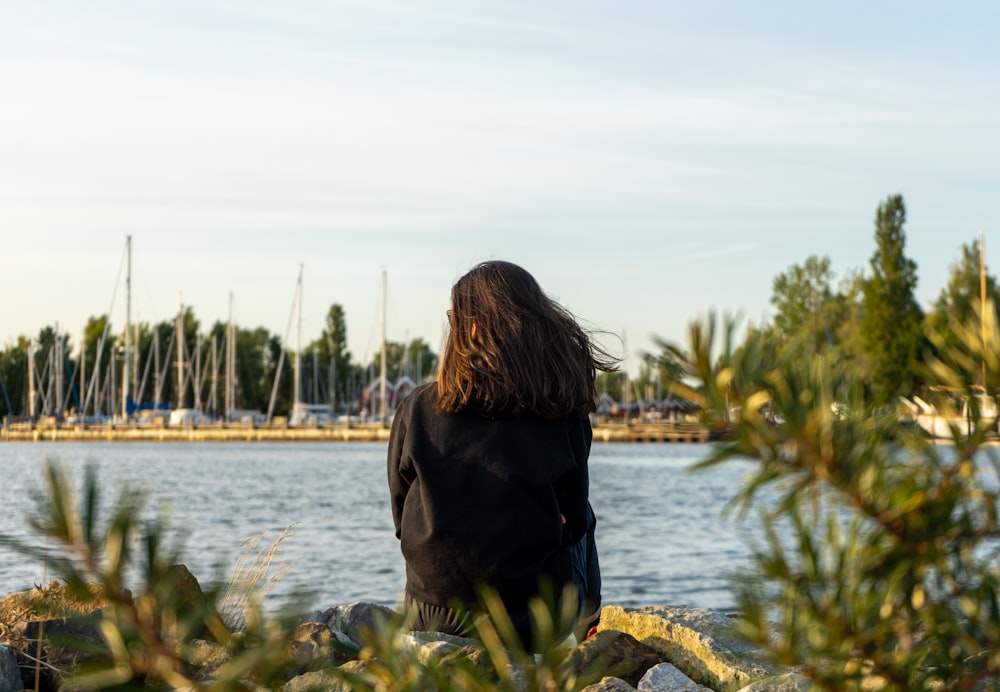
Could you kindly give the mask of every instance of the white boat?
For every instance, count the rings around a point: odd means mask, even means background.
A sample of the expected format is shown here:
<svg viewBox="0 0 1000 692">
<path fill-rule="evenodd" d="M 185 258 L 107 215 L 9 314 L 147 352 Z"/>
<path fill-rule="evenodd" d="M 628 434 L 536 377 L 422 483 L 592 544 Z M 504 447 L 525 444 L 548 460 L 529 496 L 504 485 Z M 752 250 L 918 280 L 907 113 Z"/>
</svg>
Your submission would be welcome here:
<svg viewBox="0 0 1000 692">
<path fill-rule="evenodd" d="M 970 436 L 977 422 L 984 422 L 989 425 L 996 425 L 999 413 L 995 397 L 982 390 L 973 393 L 978 406 L 978 419 L 974 418 L 972 408 L 968 396 L 963 396 L 950 411 L 942 411 L 918 396 L 914 396 L 912 402 L 905 400 L 914 421 L 918 425 L 934 439 L 954 439 L 953 429 L 957 428 L 961 436 Z"/>
</svg>

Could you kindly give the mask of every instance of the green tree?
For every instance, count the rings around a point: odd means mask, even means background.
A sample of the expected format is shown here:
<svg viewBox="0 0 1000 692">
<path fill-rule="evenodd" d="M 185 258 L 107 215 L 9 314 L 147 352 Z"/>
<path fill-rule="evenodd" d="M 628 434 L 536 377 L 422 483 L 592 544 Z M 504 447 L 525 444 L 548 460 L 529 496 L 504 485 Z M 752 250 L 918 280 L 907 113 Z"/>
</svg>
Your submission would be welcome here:
<svg viewBox="0 0 1000 692">
<path fill-rule="evenodd" d="M 599 394 L 605 394 L 618 402 L 624 402 L 624 386 L 626 378 L 624 371 L 616 371 L 614 372 L 598 372 L 596 384 L 597 390 Z"/>
<path fill-rule="evenodd" d="M 80 348 L 80 360 L 78 368 L 83 378 L 80 395 L 81 413 L 87 414 L 104 409 L 99 401 L 100 393 L 96 385 L 100 382 L 106 381 L 106 373 L 112 358 L 114 338 L 107 315 L 89 317 L 85 325 L 83 338 Z M 81 376 L 74 378 L 80 383 Z M 95 371 L 99 376 L 95 378 Z"/>
<path fill-rule="evenodd" d="M 871 371 L 870 359 L 865 350 L 861 335 L 860 323 L 863 312 L 863 297 L 865 278 L 862 270 L 857 268 L 850 271 L 841 279 L 836 298 L 830 306 L 828 325 L 832 332 L 836 351 L 835 359 L 841 373 L 846 377 L 863 381 L 866 374 Z"/>
<path fill-rule="evenodd" d="M 877 208 L 875 223 L 876 249 L 870 260 L 871 275 L 864 281 L 860 333 L 863 346 L 871 361 L 872 368 L 868 382 L 877 403 L 886 404 L 898 395 L 910 395 L 917 383 L 916 374 L 926 342 L 922 327 L 923 313 L 915 297 L 917 278 L 917 265 L 905 255 L 905 233 L 903 228 L 906 218 L 905 206 L 901 195 L 893 195 Z"/>
<path fill-rule="evenodd" d="M 347 328 L 345 311 L 340 304 L 332 304 L 326 318 L 325 328 L 322 334 L 321 338 L 327 350 L 327 356 L 333 362 L 337 381 L 346 383 L 350 375 L 351 355 L 347 347 Z"/>
<path fill-rule="evenodd" d="M 310 344 L 304 351 L 308 382 L 314 378 L 325 385 L 321 388 L 325 397 L 332 388 L 338 409 L 343 409 L 351 394 L 353 374 L 350 353 L 347 348 L 347 327 L 344 309 L 340 304 L 333 303 L 330 307 L 326 317 L 324 329 L 319 338 Z M 319 371 L 314 374 L 311 357 L 315 353 Z"/>
<path fill-rule="evenodd" d="M 264 412 L 268 410 L 278 364 L 282 349 L 281 338 L 262 327 L 254 329 L 238 329 L 236 339 L 237 399 L 239 403 L 238 407 Z M 292 388 L 291 364 L 286 362 L 282 368 L 275 408 L 276 415 L 285 415 L 290 408 Z"/>
<path fill-rule="evenodd" d="M 138 400 L 142 402 L 165 403 L 176 401 L 175 391 L 176 381 L 176 346 L 175 342 L 176 318 L 159 322 L 155 325 L 140 329 L 140 337 L 137 351 L 141 356 L 143 367 L 140 376 L 141 379 L 148 367 L 149 375 L 146 386 L 140 394 Z"/>
<path fill-rule="evenodd" d="M 0 383 L 4 387 L 0 392 L 0 418 L 11 416 L 19 416 L 24 415 L 24 403 L 27 392 L 26 386 L 28 338 L 22 335 L 16 341 L 0 351 Z"/>
<path fill-rule="evenodd" d="M 827 336 L 830 332 L 828 327 L 838 302 L 831 288 L 833 276 L 830 258 L 811 255 L 800 265 L 794 265 L 773 280 L 770 302 L 776 309 L 774 324 L 778 336 L 784 339 L 807 338 L 813 345 L 814 352 L 819 353 L 827 349 Z"/>
<path fill-rule="evenodd" d="M 954 349 L 962 338 L 949 327 L 954 320 L 960 323 L 979 322 L 981 301 L 981 251 L 978 240 L 961 247 L 961 257 L 952 265 L 947 285 L 942 290 L 926 320 L 927 330 L 939 333 L 946 347 Z M 1000 291 L 995 277 L 985 272 L 986 299 L 995 306 L 1000 304 Z"/>
<path fill-rule="evenodd" d="M 393 380 L 406 375 L 418 383 L 435 371 L 437 357 L 422 338 L 416 338 L 407 343 L 386 341 L 386 368 L 388 379 Z M 377 378 L 381 365 L 381 351 L 373 356 L 369 366 Z"/>
<path fill-rule="evenodd" d="M 662 399 L 674 395 L 675 384 L 680 381 L 684 374 L 682 366 L 675 355 L 670 352 L 665 341 L 657 336 L 653 336 L 653 340 L 660 350 L 656 353 L 643 353 L 641 357 L 642 365 L 637 385 L 644 399 L 655 398 Z M 648 392 L 653 392 L 652 396 L 647 396 Z"/>
<path fill-rule="evenodd" d="M 102 368 L 106 366 L 110 358 L 112 347 L 111 329 L 109 324 L 107 315 L 89 317 L 85 326 L 83 340 L 81 347 L 88 373 L 92 372 L 98 362 L 98 355 L 100 355 L 100 363 Z M 103 349 L 98 354 L 98 349 L 102 346 L 103 340 Z"/>
</svg>

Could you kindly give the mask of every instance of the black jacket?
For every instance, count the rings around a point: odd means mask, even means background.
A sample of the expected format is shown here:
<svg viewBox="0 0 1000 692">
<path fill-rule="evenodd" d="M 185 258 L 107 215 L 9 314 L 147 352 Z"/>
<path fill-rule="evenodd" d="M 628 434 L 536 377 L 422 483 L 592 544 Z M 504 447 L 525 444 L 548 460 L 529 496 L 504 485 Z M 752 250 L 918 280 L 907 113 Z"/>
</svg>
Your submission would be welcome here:
<svg viewBox="0 0 1000 692">
<path fill-rule="evenodd" d="M 588 517 L 588 457 L 593 433 L 587 418 L 550 422 L 527 418 L 490 418 L 474 411 L 451 413 L 435 410 L 436 384 L 422 385 L 403 401 L 395 413 L 388 452 L 388 477 L 395 528 L 406 564 L 406 590 L 414 599 L 448 608 L 458 604 L 474 608 L 482 586 L 495 588 L 509 611 L 525 610 L 528 599 L 539 593 L 540 580 L 548 580 L 557 590 L 572 580 L 566 546 L 578 541 L 586 533 Z"/>
</svg>

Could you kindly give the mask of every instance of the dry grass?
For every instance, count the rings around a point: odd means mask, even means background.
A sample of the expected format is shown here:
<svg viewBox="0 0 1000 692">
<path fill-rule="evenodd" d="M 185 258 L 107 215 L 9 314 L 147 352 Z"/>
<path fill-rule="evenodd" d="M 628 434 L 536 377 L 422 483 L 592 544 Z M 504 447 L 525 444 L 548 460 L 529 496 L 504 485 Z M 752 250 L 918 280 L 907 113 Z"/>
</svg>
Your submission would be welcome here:
<svg viewBox="0 0 1000 692">
<path fill-rule="evenodd" d="M 233 630 L 241 630 L 245 628 L 251 611 L 262 603 L 266 597 L 287 573 L 292 564 L 285 560 L 280 561 L 272 567 L 281 543 L 291 535 L 292 529 L 299 524 L 295 522 L 285 528 L 278 537 L 265 548 L 261 546 L 267 533 L 262 533 L 243 543 L 244 550 L 237 561 L 227 582 L 227 589 L 217 606 L 226 626 Z"/>
</svg>

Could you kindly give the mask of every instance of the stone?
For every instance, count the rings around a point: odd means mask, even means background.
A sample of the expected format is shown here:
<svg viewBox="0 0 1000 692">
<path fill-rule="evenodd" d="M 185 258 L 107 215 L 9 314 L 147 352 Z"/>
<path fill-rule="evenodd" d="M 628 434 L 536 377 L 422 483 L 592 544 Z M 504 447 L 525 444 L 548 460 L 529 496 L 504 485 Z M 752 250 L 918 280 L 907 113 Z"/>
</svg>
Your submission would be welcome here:
<svg viewBox="0 0 1000 692">
<path fill-rule="evenodd" d="M 356 602 L 352 604 L 334 607 L 326 623 L 331 630 L 343 632 L 356 641 L 362 641 L 366 633 L 376 632 L 380 622 L 388 622 L 400 617 L 398 613 L 387 607 L 371 603 L 361 602 Z"/>
<path fill-rule="evenodd" d="M 231 657 L 225 647 L 213 641 L 197 639 L 189 643 L 187 654 L 187 659 L 192 668 L 192 676 L 198 681 L 207 681 L 212 679 L 219 668 L 231 659 Z"/>
<path fill-rule="evenodd" d="M 478 645 L 469 645 L 458 648 L 440 659 L 441 668 L 447 669 L 452 666 L 464 666 L 483 679 L 499 682 L 499 676 L 487 651 Z"/>
<path fill-rule="evenodd" d="M 669 663 L 661 663 L 649 669 L 640 681 L 636 689 L 642 692 L 712 692 L 710 689 L 693 681 L 676 667 Z"/>
<path fill-rule="evenodd" d="M 634 692 L 635 688 L 623 680 L 615 677 L 606 677 L 598 682 L 582 688 L 581 692 Z"/>
<path fill-rule="evenodd" d="M 640 642 L 630 635 L 620 631 L 604 630 L 583 641 L 572 655 L 575 667 L 578 672 L 578 684 L 585 686 L 596 682 L 604 677 L 614 677 L 620 679 L 635 687 L 648 669 L 662 662 L 664 658 L 660 652 Z"/>
<path fill-rule="evenodd" d="M 19 667 L 13 652 L 9 646 L 0 644 L 0 692 L 20 692 L 24 687 L 20 673 Z"/>
<path fill-rule="evenodd" d="M 292 635 L 292 658 L 301 669 L 296 672 L 305 672 L 331 666 L 336 666 L 356 658 L 360 648 L 355 642 L 342 633 L 331 631 L 327 625 L 319 622 L 304 622 L 297 626 Z"/>
<path fill-rule="evenodd" d="M 700 608 L 676 608 L 652 606 L 636 609 L 626 609 L 619 606 L 606 606 L 601 612 L 599 631 L 616 630 L 626 633 L 663 654 L 664 658 L 694 681 L 719 692 L 736 691 L 757 679 L 776 673 L 760 662 L 760 652 L 737 635 L 728 616 L 718 611 Z"/>
<path fill-rule="evenodd" d="M 283 692 L 314 692 L 318 690 L 329 692 L 352 692 L 353 686 L 347 681 L 329 670 L 321 670 L 304 673 L 292 678 L 279 689 Z"/>
<path fill-rule="evenodd" d="M 798 674 L 793 672 L 789 672 L 771 676 L 754 681 L 745 687 L 740 689 L 739 692 L 808 692 L 811 688 L 811 684 L 809 680 Z"/>
<path fill-rule="evenodd" d="M 323 623 L 327 623 L 334 612 L 334 607 L 323 609 L 318 609 L 310 611 L 302 615 L 300 619 L 300 623 L 316 622 Z"/>
</svg>

